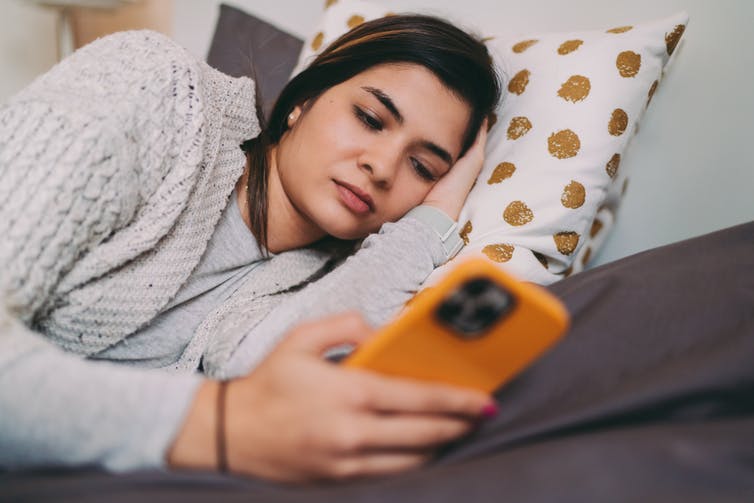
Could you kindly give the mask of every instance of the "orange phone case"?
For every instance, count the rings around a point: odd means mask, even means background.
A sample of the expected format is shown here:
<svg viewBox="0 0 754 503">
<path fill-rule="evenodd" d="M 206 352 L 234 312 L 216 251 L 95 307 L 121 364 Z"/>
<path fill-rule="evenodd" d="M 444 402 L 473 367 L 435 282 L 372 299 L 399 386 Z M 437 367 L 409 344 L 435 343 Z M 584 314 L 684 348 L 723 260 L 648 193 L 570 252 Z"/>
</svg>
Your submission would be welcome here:
<svg viewBox="0 0 754 503">
<path fill-rule="evenodd" d="M 368 369 L 391 375 L 441 382 L 491 392 L 512 378 L 558 340 L 566 331 L 569 321 L 568 313 L 560 301 L 541 287 L 515 279 L 484 258 L 472 258 L 461 263 L 437 284 L 422 291 L 408 303 L 401 314 L 345 359 L 342 363 L 349 367 Z M 436 312 L 441 304 L 470 280 L 480 277 L 490 280 L 504 290 L 513 300 L 510 310 L 486 329 L 481 336 L 467 339 L 441 321 Z"/>
</svg>

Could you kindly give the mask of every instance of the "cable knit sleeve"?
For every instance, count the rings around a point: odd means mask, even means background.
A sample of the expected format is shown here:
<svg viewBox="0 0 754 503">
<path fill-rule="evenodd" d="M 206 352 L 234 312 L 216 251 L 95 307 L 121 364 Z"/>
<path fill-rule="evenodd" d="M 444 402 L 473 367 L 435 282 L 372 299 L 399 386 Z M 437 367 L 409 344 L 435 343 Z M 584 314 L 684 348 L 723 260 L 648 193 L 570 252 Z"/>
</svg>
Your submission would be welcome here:
<svg viewBox="0 0 754 503">
<path fill-rule="evenodd" d="M 220 378 L 242 375 L 259 363 L 274 347 L 288 330 L 302 322 L 350 310 L 360 311 L 371 325 L 377 326 L 386 323 L 415 294 L 432 271 L 448 259 L 440 237 L 430 224 L 417 216 L 406 216 L 397 222 L 384 224 L 379 233 L 367 236 L 359 250 L 333 271 L 287 298 L 246 334 L 241 343 L 225 365 L 216 374 Z"/>
<path fill-rule="evenodd" d="M 31 328 L 39 314 L 56 303 L 55 291 L 62 279 L 86 253 L 129 224 L 147 199 L 157 194 L 160 181 L 170 174 L 166 157 L 181 155 L 173 138 L 176 129 L 186 126 L 185 135 L 191 135 L 192 120 L 177 122 L 177 114 L 169 109 L 170 99 L 160 100 L 160 95 L 170 96 L 177 91 L 155 77 L 151 86 L 139 80 L 165 71 L 149 61 L 149 51 L 175 50 L 160 35 L 146 33 L 108 37 L 81 50 L 37 80 L 0 109 L 0 327 L 0 466 L 10 467 L 66 464 L 99 464 L 115 469 L 159 466 L 200 381 L 192 375 L 177 376 L 87 361 L 59 349 Z M 156 120 L 146 126 L 138 121 L 142 105 L 164 101 L 167 108 L 158 111 Z M 167 138 L 164 143 L 154 142 L 148 152 L 143 149 L 145 135 Z M 146 58 L 133 63 L 134 50 Z M 153 145 L 163 145 L 162 153 Z"/>
</svg>

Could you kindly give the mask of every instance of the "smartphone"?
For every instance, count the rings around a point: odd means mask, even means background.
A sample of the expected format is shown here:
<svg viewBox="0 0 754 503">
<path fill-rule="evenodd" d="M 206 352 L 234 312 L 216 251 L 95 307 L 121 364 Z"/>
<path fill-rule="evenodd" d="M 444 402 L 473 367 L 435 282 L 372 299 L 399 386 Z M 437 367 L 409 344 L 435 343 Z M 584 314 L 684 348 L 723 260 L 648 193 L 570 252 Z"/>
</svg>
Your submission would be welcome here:
<svg viewBox="0 0 754 503">
<path fill-rule="evenodd" d="M 565 334 L 569 323 L 568 311 L 557 298 L 539 286 L 517 280 L 486 259 L 473 257 L 458 264 L 436 285 L 423 290 L 408 303 L 400 315 L 342 361 L 347 367 L 367 369 L 391 375 L 434 381 L 491 392 L 507 382 L 524 369 Z"/>
</svg>

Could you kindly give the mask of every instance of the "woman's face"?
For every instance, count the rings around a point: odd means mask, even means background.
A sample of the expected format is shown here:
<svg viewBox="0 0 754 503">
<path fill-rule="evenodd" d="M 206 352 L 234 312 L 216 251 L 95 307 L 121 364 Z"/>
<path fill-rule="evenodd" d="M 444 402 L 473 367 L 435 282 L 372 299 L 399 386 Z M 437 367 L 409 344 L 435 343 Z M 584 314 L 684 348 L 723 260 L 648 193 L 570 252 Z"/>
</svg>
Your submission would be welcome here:
<svg viewBox="0 0 754 503">
<path fill-rule="evenodd" d="M 371 68 L 328 90 L 302 107 L 297 107 L 288 119 L 289 128 L 273 151 L 272 178 L 277 177 L 286 201 L 304 226 L 315 236 L 317 231 L 343 239 L 356 239 L 378 230 L 384 222 L 397 220 L 412 208 L 420 204 L 433 186 L 452 166 L 459 156 L 463 138 L 470 116 L 470 107 L 454 94 L 429 70 L 414 64 L 385 64 Z"/>
</svg>

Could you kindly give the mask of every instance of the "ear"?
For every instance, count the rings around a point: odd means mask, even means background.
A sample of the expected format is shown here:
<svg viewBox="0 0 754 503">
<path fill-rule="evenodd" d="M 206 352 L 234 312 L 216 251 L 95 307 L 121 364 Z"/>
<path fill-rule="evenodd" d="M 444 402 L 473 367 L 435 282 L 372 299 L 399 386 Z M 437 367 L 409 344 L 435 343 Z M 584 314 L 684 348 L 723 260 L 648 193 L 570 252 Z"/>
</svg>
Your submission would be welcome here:
<svg viewBox="0 0 754 503">
<path fill-rule="evenodd" d="M 298 120 L 302 112 L 302 107 L 298 105 L 294 107 L 294 108 L 289 114 L 287 118 L 287 122 L 288 128 L 292 128 L 293 126 Z"/>
</svg>

